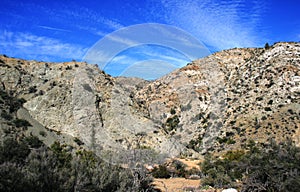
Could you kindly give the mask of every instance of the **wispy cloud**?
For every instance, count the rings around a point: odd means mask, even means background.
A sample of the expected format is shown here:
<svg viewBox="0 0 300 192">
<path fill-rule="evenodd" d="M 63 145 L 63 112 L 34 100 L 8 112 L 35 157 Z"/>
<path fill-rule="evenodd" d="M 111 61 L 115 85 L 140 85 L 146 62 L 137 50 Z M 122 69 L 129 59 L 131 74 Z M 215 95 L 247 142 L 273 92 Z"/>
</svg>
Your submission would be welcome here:
<svg viewBox="0 0 300 192">
<path fill-rule="evenodd" d="M 107 18 L 104 16 L 93 10 L 83 7 L 79 7 L 72 9 L 70 9 L 69 7 L 60 12 L 61 15 L 64 15 L 64 17 L 71 18 L 76 19 L 74 20 L 81 21 L 79 22 L 88 26 L 88 27 L 103 26 L 111 30 L 116 30 L 121 28 L 124 27 L 122 24 L 115 19 L 111 18 Z"/>
<path fill-rule="evenodd" d="M 139 45 L 139 42 L 138 41 L 134 41 L 132 38 L 128 38 L 125 36 L 126 37 L 121 37 L 117 35 L 111 34 L 107 35 L 106 38 L 109 38 L 107 39 L 115 43 L 122 44 L 123 44 L 130 47 L 135 45 Z"/>
<path fill-rule="evenodd" d="M 208 0 L 197 1 L 187 0 L 186 1 L 176 0 L 172 1 L 162 0 L 162 4 L 164 5 L 165 19 L 170 23 L 186 29 L 194 35 L 200 40 L 218 49 L 225 49 L 234 47 L 257 46 L 261 37 L 258 37 L 257 32 L 260 28 L 260 21 L 265 5 L 261 1 L 253 0 L 255 1 L 237 0 L 222 1 Z"/>
<path fill-rule="evenodd" d="M 175 66 L 180 67 L 184 66 L 186 64 L 191 61 L 190 59 L 183 55 L 183 54 L 169 48 L 161 48 L 163 47 L 157 48 L 158 47 L 154 48 L 153 46 L 144 46 L 140 49 L 140 53 L 142 56 L 143 54 L 145 58 L 150 59 L 155 59 L 155 60 L 167 62 Z M 148 47 L 150 48 L 147 48 Z"/>
<path fill-rule="evenodd" d="M 25 33 L 5 31 L 0 31 L 0 42 L 1 52 L 10 56 L 26 58 L 30 58 L 34 57 L 34 58 L 43 60 L 45 59 L 58 60 L 81 59 L 84 53 L 88 50 L 80 45 L 65 43 L 59 40 L 47 37 L 41 36 L 37 36 L 29 33 Z"/>
<path fill-rule="evenodd" d="M 52 27 L 42 25 L 38 25 L 38 27 L 49 30 L 58 31 L 66 32 L 70 32 L 72 31 L 64 29 Z"/>
<path fill-rule="evenodd" d="M 31 9 L 38 10 L 43 14 L 47 15 L 49 20 L 52 22 L 63 24 L 67 29 L 63 29 L 52 26 L 47 26 L 42 24 L 38 26 L 50 30 L 65 31 L 69 31 L 69 28 L 75 28 L 93 33 L 97 32 L 100 29 L 106 28 L 108 31 L 120 29 L 120 28 L 124 27 L 117 19 L 113 18 L 109 18 L 104 15 L 102 15 L 98 12 L 93 9 L 82 6 L 76 3 L 69 4 L 69 3 L 66 4 L 59 1 L 54 3 L 60 9 L 52 9 L 45 5 L 36 4 L 32 3 L 22 3 L 22 8 L 30 10 Z"/>
</svg>

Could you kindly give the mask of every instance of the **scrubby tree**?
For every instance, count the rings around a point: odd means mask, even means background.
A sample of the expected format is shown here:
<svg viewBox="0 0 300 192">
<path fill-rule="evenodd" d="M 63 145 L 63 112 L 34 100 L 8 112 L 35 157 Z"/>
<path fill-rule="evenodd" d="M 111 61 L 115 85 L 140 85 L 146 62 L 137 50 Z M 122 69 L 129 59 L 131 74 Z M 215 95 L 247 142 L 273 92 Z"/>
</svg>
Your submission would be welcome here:
<svg viewBox="0 0 300 192">
<path fill-rule="evenodd" d="M 268 43 L 266 43 L 264 47 L 265 49 L 269 49 L 270 47 Z"/>
</svg>

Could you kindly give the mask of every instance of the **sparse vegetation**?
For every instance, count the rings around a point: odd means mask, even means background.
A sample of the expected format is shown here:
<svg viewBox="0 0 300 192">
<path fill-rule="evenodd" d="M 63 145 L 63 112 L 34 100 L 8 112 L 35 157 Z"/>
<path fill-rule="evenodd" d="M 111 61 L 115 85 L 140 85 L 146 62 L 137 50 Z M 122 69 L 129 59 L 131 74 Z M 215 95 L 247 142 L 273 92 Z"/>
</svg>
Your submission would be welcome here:
<svg viewBox="0 0 300 192">
<path fill-rule="evenodd" d="M 265 49 L 269 49 L 270 47 L 270 46 L 267 42 L 264 47 Z"/>
<path fill-rule="evenodd" d="M 6 112 L 7 111 L 2 111 L 1 113 L 1 117 L 5 119 L 5 120 L 9 120 L 8 121 L 13 119 L 12 115 Z"/>
<path fill-rule="evenodd" d="M 36 86 L 31 86 L 33 87 L 30 87 L 28 91 L 29 93 L 33 93 L 37 92 L 37 90 Z"/>
<path fill-rule="evenodd" d="M 79 145 L 79 146 L 84 144 L 79 138 L 75 137 L 74 140 L 75 143 L 76 141 L 77 145 Z"/>
<path fill-rule="evenodd" d="M 134 180 L 130 170 L 121 167 L 117 165 L 112 165 L 102 161 L 92 152 L 84 150 L 77 151 L 73 156 L 68 150 L 68 146 L 55 142 L 49 149 L 45 146 L 35 137 L 28 137 L 19 142 L 13 139 L 7 139 L 0 147 L 0 191 L 86 191 L 152 191 L 151 178 L 142 176 L 147 179 L 141 180 L 138 184 L 133 182 Z M 34 147 L 36 150 L 30 150 L 30 147 Z"/>
<path fill-rule="evenodd" d="M 173 115 L 175 116 L 169 117 L 166 121 L 166 126 L 168 131 L 176 130 L 177 127 L 180 121 L 178 116 L 177 115 Z"/>
<path fill-rule="evenodd" d="M 200 147 L 202 143 L 202 138 L 203 140 L 202 135 L 199 135 L 197 139 L 194 139 L 190 140 L 189 145 L 188 143 L 187 148 L 194 149 L 192 150 L 199 151 Z"/>
<path fill-rule="evenodd" d="M 46 137 L 47 135 L 48 134 L 44 131 L 42 129 L 39 133 L 41 136 Z"/>
<path fill-rule="evenodd" d="M 14 122 L 15 126 L 19 128 L 20 127 L 27 128 L 28 126 L 32 126 L 31 125 L 27 120 L 21 119 L 15 119 L 14 121 L 13 119 L 13 124 Z"/>
<path fill-rule="evenodd" d="M 152 172 L 151 172 L 153 177 L 158 178 L 170 178 L 171 176 L 166 166 L 164 165 L 159 165 L 157 168 L 156 166 Z"/>
<path fill-rule="evenodd" d="M 300 150 L 292 142 L 280 143 L 266 143 L 270 138 L 280 142 L 284 138 L 293 137 L 298 147 L 299 123 L 298 97 L 299 91 L 299 43 L 280 43 L 269 46 L 267 42 L 264 49 L 260 48 L 232 49 L 213 54 L 208 58 L 198 60 L 180 70 L 156 81 L 147 81 L 112 77 L 85 64 L 79 63 L 46 63 L 1 57 L 0 62 L 1 74 L 0 89 L 0 191 L 147 191 L 151 191 L 150 183 L 152 176 L 162 178 L 175 177 L 200 179 L 205 188 L 210 185 L 216 188 L 234 187 L 242 191 L 297 191 L 300 187 L 299 174 Z M 197 168 L 189 169 L 179 161 L 169 161 L 157 167 L 166 156 L 159 154 L 157 150 L 184 158 L 197 157 L 198 153 L 212 153 L 205 157 L 201 173 Z M 82 68 L 79 72 L 87 73 L 87 81 L 80 81 L 70 72 L 78 67 Z M 79 93 L 74 89 L 81 85 L 87 91 L 88 97 Z M 90 151 L 84 150 L 87 146 L 81 141 L 86 141 L 97 154 L 101 154 L 100 158 Z M 154 166 L 152 175 L 143 168 L 145 164 Z M 108 150 L 117 146 L 130 149 L 118 152 Z M 72 134 L 80 132 L 81 138 L 69 138 Z M 26 101 L 22 97 L 29 100 L 24 110 L 19 110 Z M 103 161 L 99 158 L 114 161 L 113 165 Z M 213 68 L 217 65 L 220 73 L 214 73 Z M 57 141 L 51 146 L 45 146 L 41 140 L 48 144 Z M 107 133 L 108 137 L 102 137 L 97 134 Z M 79 122 L 80 126 L 69 127 Z M 41 127 L 34 119 L 41 123 L 45 128 Z M 89 98 L 88 106 L 84 98 Z M 102 126 L 104 132 L 97 130 Z M 212 87 L 213 83 L 217 83 L 217 87 Z M 256 140 L 248 141 L 249 137 Z M 185 188 L 192 191 L 194 188 Z"/>
<path fill-rule="evenodd" d="M 300 186 L 300 154 L 300 148 L 296 147 L 291 141 L 286 141 L 288 142 L 277 144 L 273 142 L 263 148 L 255 145 L 253 142 L 249 143 L 246 149 L 234 151 L 230 151 L 225 154 L 222 159 L 207 155 L 201 166 L 202 167 L 202 171 L 205 176 L 202 181 L 202 185 L 210 185 L 218 188 L 231 186 L 232 187 L 241 187 L 243 191 L 297 191 Z M 242 181 L 242 183 L 236 183 L 236 179 Z"/>
<path fill-rule="evenodd" d="M 176 114 L 176 110 L 173 108 L 171 108 L 170 112 L 172 115 Z"/>
<path fill-rule="evenodd" d="M 235 144 L 236 142 L 236 141 L 229 137 L 218 137 L 217 140 L 221 145 L 223 143 L 228 144 Z"/>
</svg>

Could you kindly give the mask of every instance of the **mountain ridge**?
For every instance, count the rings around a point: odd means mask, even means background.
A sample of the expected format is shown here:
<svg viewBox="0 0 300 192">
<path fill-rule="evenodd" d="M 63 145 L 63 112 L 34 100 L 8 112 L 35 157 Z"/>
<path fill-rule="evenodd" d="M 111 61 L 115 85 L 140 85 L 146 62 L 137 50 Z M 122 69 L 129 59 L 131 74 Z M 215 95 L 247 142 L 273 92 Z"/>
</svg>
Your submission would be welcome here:
<svg viewBox="0 0 300 192">
<path fill-rule="evenodd" d="M 11 93 L 16 97 L 25 99 L 24 110 L 27 110 L 31 117 L 43 126 L 60 134 L 68 135 L 81 140 L 87 148 L 92 149 L 101 155 L 104 150 L 128 153 L 133 149 L 139 149 L 152 150 L 172 157 L 179 156 L 191 156 L 196 157 L 209 151 L 224 151 L 237 148 L 251 140 L 261 144 L 272 140 L 281 141 L 288 138 L 292 138 L 296 144 L 300 144 L 299 134 L 300 122 L 299 82 L 300 76 L 300 44 L 280 42 L 268 48 L 236 48 L 215 53 L 207 57 L 197 60 L 154 81 L 147 81 L 136 78 L 112 77 L 99 69 L 96 65 L 79 62 L 50 63 L 46 62 L 28 61 L 0 56 L 0 71 L 1 89 Z M 63 141 L 77 145 L 70 138 Z"/>
</svg>

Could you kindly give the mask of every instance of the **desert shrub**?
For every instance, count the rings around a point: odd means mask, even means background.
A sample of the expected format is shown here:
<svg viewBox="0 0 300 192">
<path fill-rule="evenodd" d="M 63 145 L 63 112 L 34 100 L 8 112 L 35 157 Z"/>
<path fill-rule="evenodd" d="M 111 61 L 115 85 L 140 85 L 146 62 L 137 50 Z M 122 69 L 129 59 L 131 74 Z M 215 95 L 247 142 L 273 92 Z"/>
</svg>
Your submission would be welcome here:
<svg viewBox="0 0 300 192">
<path fill-rule="evenodd" d="M 68 152 L 65 145 L 61 145 L 58 141 L 56 141 L 51 145 L 50 149 L 54 154 L 57 159 L 59 167 L 70 167 L 71 165 L 72 156 L 71 153 Z"/>
<path fill-rule="evenodd" d="M 236 141 L 229 137 L 225 137 L 221 138 L 222 137 L 217 137 L 217 141 L 221 144 L 223 143 L 228 144 L 235 144 L 236 142 Z"/>
<path fill-rule="evenodd" d="M 5 120 L 9 120 L 8 121 L 13 119 L 12 115 L 6 112 L 7 111 L 2 111 L 1 113 L 1 117 L 5 119 Z"/>
<path fill-rule="evenodd" d="M 29 191 L 30 189 L 30 181 L 25 178 L 25 174 L 24 171 L 21 166 L 18 165 L 14 163 L 6 162 L 1 164 L 0 165 L 0 191 L 4 191 L 8 192 L 13 191 Z"/>
<path fill-rule="evenodd" d="M 187 148 L 189 148 L 199 152 L 200 148 L 200 147 L 202 144 L 203 136 L 201 135 L 199 135 L 198 138 L 190 140 L 189 145 L 188 143 Z"/>
<path fill-rule="evenodd" d="M 12 113 L 17 111 L 26 101 L 25 99 L 21 98 L 20 99 L 12 97 L 10 94 L 2 90 L 0 90 L 0 101 L 5 104 L 9 106 L 8 109 L 9 109 L 9 113 Z"/>
<path fill-rule="evenodd" d="M 70 191 L 72 184 L 73 179 L 72 176 L 73 170 L 68 167 L 61 166 L 61 163 L 56 154 L 52 151 L 42 147 L 42 148 L 32 151 L 27 158 L 27 164 L 23 167 L 27 171 L 26 178 L 32 182 L 31 189 L 28 191 L 43 191 L 47 192 L 54 191 Z"/>
<path fill-rule="evenodd" d="M 178 116 L 176 115 L 172 116 L 174 117 L 169 117 L 166 121 L 166 126 L 168 127 L 168 131 L 172 131 L 172 130 L 176 129 L 180 121 Z"/>
<path fill-rule="evenodd" d="M 30 152 L 30 150 L 28 146 L 25 142 L 21 141 L 19 142 L 11 138 L 7 138 L 9 139 L 4 140 L 3 144 L 0 147 L 0 163 L 8 162 L 15 163 L 19 163 L 17 164 L 23 163 L 26 158 Z"/>
<path fill-rule="evenodd" d="M 67 65 L 66 70 L 71 70 L 72 68 L 72 66 L 68 66 Z"/>
<path fill-rule="evenodd" d="M 247 171 L 249 172 L 243 181 L 244 183 L 243 187 L 243 191 L 257 191 L 262 189 L 266 189 L 266 191 L 298 191 L 300 184 L 300 148 L 296 147 L 291 141 L 287 141 L 287 142 L 279 144 L 274 143 L 274 142 L 265 148 L 267 150 L 261 150 L 255 153 L 249 154 L 247 159 L 244 161 L 247 166 Z"/>
<path fill-rule="evenodd" d="M 206 178 L 205 176 L 202 180 L 202 184 L 205 185 L 213 186 L 218 188 L 222 188 L 230 185 L 232 181 L 231 180 L 227 174 L 225 172 L 225 168 L 221 166 L 219 166 L 212 169 L 209 169 L 206 173 Z"/>
<path fill-rule="evenodd" d="M 226 160 L 224 161 L 215 158 L 209 155 L 208 154 L 205 158 L 205 160 L 201 165 L 201 170 L 204 176 L 204 178 L 202 180 L 202 184 L 203 186 L 207 185 L 215 187 L 220 188 L 227 186 L 231 186 L 233 181 L 228 174 L 227 174 L 231 167 Z"/>
<path fill-rule="evenodd" d="M 28 144 L 26 145 L 28 145 L 33 148 L 39 148 L 43 146 L 44 145 L 42 141 L 40 141 L 38 137 L 34 136 L 29 136 L 24 138 L 24 142 Z"/>
<path fill-rule="evenodd" d="M 39 134 L 44 137 L 48 136 L 46 135 L 48 134 L 44 131 L 43 130 L 39 131 Z"/>
<path fill-rule="evenodd" d="M 6 94 L 8 93 L 2 90 L 0 90 L 0 98 L 4 100 L 9 99 L 10 98 L 8 94 Z"/>
<path fill-rule="evenodd" d="M 267 42 L 264 47 L 265 49 L 269 49 L 270 47 L 270 46 Z"/>
<path fill-rule="evenodd" d="M 75 137 L 74 140 L 74 141 L 78 146 L 79 144 L 79 146 L 84 144 L 79 138 Z"/>
<path fill-rule="evenodd" d="M 125 169 L 120 166 L 107 163 L 103 161 L 91 151 L 81 150 L 76 153 L 70 152 L 70 147 L 56 142 L 49 148 L 41 144 L 37 137 L 32 136 L 24 138 L 20 138 L 19 141 L 13 138 L 7 139 L 0 145 L 0 191 L 42 191 L 46 192 L 55 191 L 61 192 L 66 191 L 153 191 L 151 186 L 152 178 L 139 169 Z"/>
<path fill-rule="evenodd" d="M 151 172 L 153 177 L 158 178 L 170 178 L 171 176 L 166 166 L 164 165 L 159 165 L 159 166 L 154 168 L 152 172 Z"/>
<path fill-rule="evenodd" d="M 232 162 L 233 161 L 238 161 L 242 160 L 242 159 L 246 153 L 244 150 L 230 150 L 232 151 L 228 151 L 224 156 L 225 160 L 226 158 L 227 160 Z"/>
<path fill-rule="evenodd" d="M 26 120 L 22 119 L 21 119 L 15 119 L 14 121 L 13 119 L 13 124 L 14 122 L 15 126 L 19 128 L 20 127 L 28 128 L 26 127 L 30 126 L 32 125 Z"/>
<path fill-rule="evenodd" d="M 30 86 L 28 91 L 29 93 L 33 93 L 37 92 L 37 90 L 36 86 L 32 86 L 31 88 Z"/>
<path fill-rule="evenodd" d="M 202 185 L 210 185 L 215 187 L 232 186 L 236 185 L 235 180 L 240 180 L 243 182 L 242 191 L 298 191 L 300 184 L 300 148 L 296 147 L 291 141 L 286 141 L 288 142 L 277 144 L 273 142 L 269 144 L 265 144 L 263 148 L 254 144 L 251 142 L 247 145 L 247 149 L 245 150 L 230 151 L 225 154 L 222 159 L 210 156 L 206 156 L 205 160 L 202 164 L 202 171 L 205 176 L 202 181 Z"/>
<path fill-rule="evenodd" d="M 184 169 L 186 169 L 186 165 L 185 164 L 178 160 L 173 160 L 171 164 L 171 166 L 175 168 L 174 176 L 177 177 L 185 177 L 187 173 L 188 172 Z"/>
<path fill-rule="evenodd" d="M 171 108 L 170 112 L 172 115 L 176 114 L 176 110 L 173 108 Z"/>
</svg>

